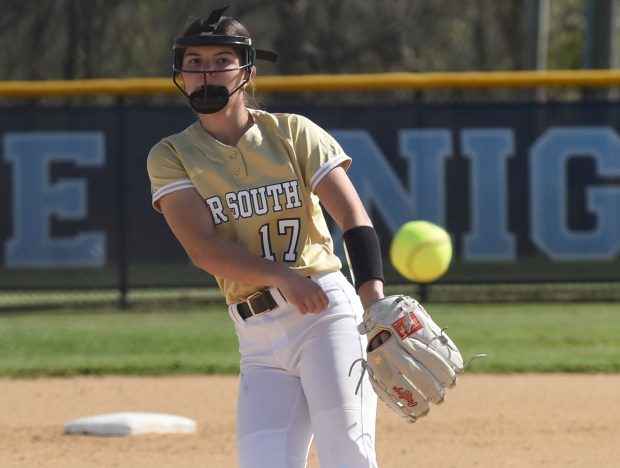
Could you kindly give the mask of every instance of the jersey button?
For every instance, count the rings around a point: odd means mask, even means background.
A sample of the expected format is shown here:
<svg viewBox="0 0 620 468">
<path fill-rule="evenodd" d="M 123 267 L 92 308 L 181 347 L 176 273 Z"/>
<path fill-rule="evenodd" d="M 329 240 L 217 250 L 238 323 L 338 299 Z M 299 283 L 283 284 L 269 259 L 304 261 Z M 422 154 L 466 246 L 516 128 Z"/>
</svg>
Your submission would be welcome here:
<svg viewBox="0 0 620 468">
<path fill-rule="evenodd" d="M 236 158 L 237 157 L 237 153 L 233 151 L 233 152 L 230 153 L 230 157 L 232 158 Z"/>
<path fill-rule="evenodd" d="M 236 167 L 234 169 L 234 173 L 235 175 L 239 175 L 241 171 L 240 172 L 240 168 Z"/>
</svg>

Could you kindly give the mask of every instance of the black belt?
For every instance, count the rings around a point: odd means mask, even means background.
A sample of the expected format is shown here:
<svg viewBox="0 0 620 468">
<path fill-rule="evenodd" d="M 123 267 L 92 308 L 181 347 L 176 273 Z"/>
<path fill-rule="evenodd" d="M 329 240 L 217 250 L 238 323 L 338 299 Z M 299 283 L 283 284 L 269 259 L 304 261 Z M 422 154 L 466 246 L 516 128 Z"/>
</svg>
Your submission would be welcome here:
<svg viewBox="0 0 620 468">
<path fill-rule="evenodd" d="M 245 320 L 246 320 L 252 316 L 277 308 L 279 306 L 269 290 L 263 290 L 265 291 L 260 291 L 249 296 L 246 301 L 237 304 L 237 310 L 240 316 Z"/>
</svg>

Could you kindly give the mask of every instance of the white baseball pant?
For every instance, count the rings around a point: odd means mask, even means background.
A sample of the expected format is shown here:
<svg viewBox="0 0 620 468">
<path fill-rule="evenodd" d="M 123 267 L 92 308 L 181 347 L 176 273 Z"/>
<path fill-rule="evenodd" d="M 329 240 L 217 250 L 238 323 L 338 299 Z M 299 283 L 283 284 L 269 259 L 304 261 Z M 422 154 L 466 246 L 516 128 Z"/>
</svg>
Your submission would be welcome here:
<svg viewBox="0 0 620 468">
<path fill-rule="evenodd" d="M 360 365 L 354 366 L 352 374 L 348 375 L 352 362 L 361 357 L 366 357 L 367 337 L 358 333 L 357 326 L 362 320 L 363 308 L 353 287 L 340 271 L 311 277 L 325 290 L 330 302 L 328 310 L 320 314 L 301 314 L 286 301 L 276 288 L 270 288 L 279 308 L 249 318 L 245 321 L 238 315 L 235 303 L 228 308 L 238 336 L 241 356 L 239 395 L 237 417 L 237 448 L 239 463 L 242 468 L 294 468 L 306 466 L 309 449 L 314 434 L 321 468 L 376 467 L 375 442 L 376 396 L 366 375 L 356 396 L 355 391 L 362 369 Z"/>
</svg>

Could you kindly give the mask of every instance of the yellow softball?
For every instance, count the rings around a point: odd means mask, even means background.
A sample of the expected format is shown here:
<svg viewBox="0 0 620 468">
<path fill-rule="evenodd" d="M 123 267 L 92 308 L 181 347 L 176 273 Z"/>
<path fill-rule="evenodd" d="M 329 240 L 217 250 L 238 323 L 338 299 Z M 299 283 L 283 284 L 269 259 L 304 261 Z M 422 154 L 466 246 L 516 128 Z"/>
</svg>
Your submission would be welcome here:
<svg viewBox="0 0 620 468">
<path fill-rule="evenodd" d="M 452 256 L 452 246 L 450 236 L 442 227 L 426 221 L 412 221 L 403 225 L 397 232 L 392 241 L 390 249 L 390 260 L 397 271 L 406 278 L 419 283 L 428 283 L 436 280 L 447 272 Z"/>
</svg>

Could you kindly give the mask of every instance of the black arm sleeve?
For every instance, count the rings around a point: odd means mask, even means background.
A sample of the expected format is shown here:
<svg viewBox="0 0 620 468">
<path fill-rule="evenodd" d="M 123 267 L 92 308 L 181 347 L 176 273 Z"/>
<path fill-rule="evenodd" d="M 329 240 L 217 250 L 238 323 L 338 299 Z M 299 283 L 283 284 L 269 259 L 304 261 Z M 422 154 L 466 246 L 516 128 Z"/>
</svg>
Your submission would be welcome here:
<svg viewBox="0 0 620 468">
<path fill-rule="evenodd" d="M 360 286 L 367 281 L 373 279 L 377 279 L 384 282 L 381 253 L 379 244 L 375 229 L 370 226 L 359 226 L 346 231 L 343 235 L 345 250 L 349 267 L 356 291 L 358 291 Z"/>
</svg>

